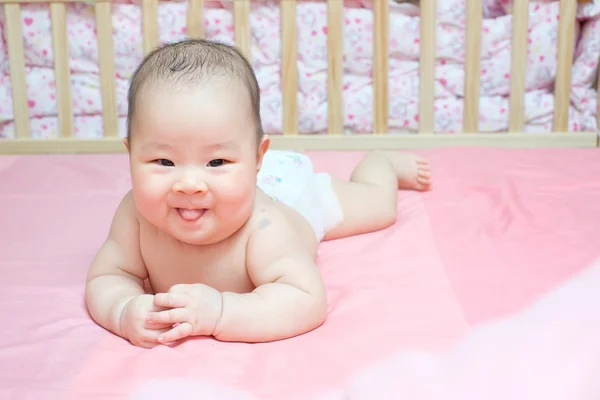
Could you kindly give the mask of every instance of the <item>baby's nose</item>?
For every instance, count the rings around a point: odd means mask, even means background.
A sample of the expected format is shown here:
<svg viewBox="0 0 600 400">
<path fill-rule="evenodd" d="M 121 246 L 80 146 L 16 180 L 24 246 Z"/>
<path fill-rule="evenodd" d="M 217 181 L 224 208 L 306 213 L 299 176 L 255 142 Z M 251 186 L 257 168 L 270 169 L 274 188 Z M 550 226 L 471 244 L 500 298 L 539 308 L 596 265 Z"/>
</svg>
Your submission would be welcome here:
<svg viewBox="0 0 600 400">
<path fill-rule="evenodd" d="M 188 194 L 207 191 L 207 186 L 206 181 L 198 171 L 186 171 L 175 183 L 173 187 L 173 191 Z"/>
</svg>

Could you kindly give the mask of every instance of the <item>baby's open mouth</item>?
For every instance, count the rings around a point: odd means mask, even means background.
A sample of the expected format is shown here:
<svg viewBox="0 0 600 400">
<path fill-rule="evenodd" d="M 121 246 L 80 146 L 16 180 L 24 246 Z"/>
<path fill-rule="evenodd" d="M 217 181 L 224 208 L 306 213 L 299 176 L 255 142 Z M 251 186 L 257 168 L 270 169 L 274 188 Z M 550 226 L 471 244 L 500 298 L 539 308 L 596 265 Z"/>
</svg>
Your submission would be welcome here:
<svg viewBox="0 0 600 400">
<path fill-rule="evenodd" d="M 182 218 L 187 221 L 195 221 L 199 219 L 203 215 L 206 210 L 207 209 L 193 209 L 177 208 L 177 211 Z"/>
</svg>

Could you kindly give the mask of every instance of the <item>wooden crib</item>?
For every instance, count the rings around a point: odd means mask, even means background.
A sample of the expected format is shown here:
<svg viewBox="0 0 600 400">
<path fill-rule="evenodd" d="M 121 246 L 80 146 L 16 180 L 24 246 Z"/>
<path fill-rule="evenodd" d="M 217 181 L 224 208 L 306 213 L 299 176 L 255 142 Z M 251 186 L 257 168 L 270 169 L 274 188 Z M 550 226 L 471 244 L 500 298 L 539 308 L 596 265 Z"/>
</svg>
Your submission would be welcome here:
<svg viewBox="0 0 600 400">
<path fill-rule="evenodd" d="M 273 147 L 300 150 L 355 150 L 428 147 L 435 146 L 506 146 L 519 147 L 542 146 L 567 147 L 594 147 L 598 145 L 597 132 L 568 132 L 568 114 L 571 84 L 571 71 L 574 48 L 574 23 L 577 4 L 575 0 L 560 0 L 560 17 L 558 43 L 558 67 L 555 84 L 553 128 L 551 133 L 531 134 L 523 133 L 525 79 L 527 56 L 528 0 L 514 1 L 509 113 L 509 128 L 507 132 L 493 133 L 478 133 L 482 7 L 480 0 L 467 0 L 467 23 L 463 129 L 462 133 L 446 134 L 434 131 L 434 88 L 436 0 L 421 0 L 419 116 L 418 134 L 390 134 L 388 127 L 388 1 L 374 0 L 373 87 L 374 130 L 368 134 L 343 134 L 343 54 L 343 0 L 327 0 L 328 32 L 327 36 L 328 56 L 328 134 L 299 134 L 298 129 L 298 109 L 296 97 L 298 86 L 296 20 L 296 0 L 286 0 L 281 2 L 283 134 L 272 137 Z M 0 140 L 0 154 L 67 153 L 109 153 L 125 151 L 117 126 L 117 114 L 110 0 L 86 0 L 94 4 L 98 44 L 104 137 L 100 139 L 82 139 L 74 137 L 71 83 L 67 39 L 66 4 L 76 0 L 58 0 L 49 3 L 51 17 L 60 137 L 48 139 L 33 139 L 30 134 L 20 4 L 35 2 L 48 3 L 40 0 L 0 0 L 4 7 L 15 122 L 15 138 Z M 235 37 L 236 44 L 246 56 L 250 58 L 250 0 L 234 0 L 233 5 Z M 143 49 L 146 54 L 158 45 L 158 0 L 142 0 Z M 202 37 L 204 0 L 189 0 L 187 31 L 190 37 Z M 596 118 L 600 127 L 600 111 Z"/>
</svg>

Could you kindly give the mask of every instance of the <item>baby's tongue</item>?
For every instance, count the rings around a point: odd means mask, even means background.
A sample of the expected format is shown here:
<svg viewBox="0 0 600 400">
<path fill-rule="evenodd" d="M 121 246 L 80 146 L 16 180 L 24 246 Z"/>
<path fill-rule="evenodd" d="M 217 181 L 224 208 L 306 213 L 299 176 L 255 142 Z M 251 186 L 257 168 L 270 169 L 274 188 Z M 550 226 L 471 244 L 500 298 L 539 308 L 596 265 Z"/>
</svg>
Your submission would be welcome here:
<svg viewBox="0 0 600 400">
<path fill-rule="evenodd" d="M 193 210 L 187 209 L 179 209 L 180 213 L 182 217 L 183 218 L 187 220 L 195 220 L 199 218 L 203 213 L 204 210 L 194 209 Z"/>
</svg>

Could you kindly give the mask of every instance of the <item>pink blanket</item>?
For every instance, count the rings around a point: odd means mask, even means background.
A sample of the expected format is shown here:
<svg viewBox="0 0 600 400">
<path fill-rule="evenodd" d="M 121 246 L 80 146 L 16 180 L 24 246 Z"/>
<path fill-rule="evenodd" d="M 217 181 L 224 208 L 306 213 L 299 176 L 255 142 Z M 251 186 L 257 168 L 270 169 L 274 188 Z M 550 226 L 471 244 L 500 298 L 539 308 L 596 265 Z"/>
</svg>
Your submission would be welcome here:
<svg viewBox="0 0 600 400">
<path fill-rule="evenodd" d="M 397 394 L 429 389 L 429 399 L 438 398 L 434 389 L 447 388 L 446 394 L 479 394 L 485 389 L 531 377 L 550 377 L 571 360 L 577 373 L 596 372 L 598 349 L 598 312 L 598 296 L 584 286 L 598 281 L 593 269 L 577 290 L 565 289 L 528 310 L 528 306 L 581 271 L 600 255 L 600 154 L 598 149 L 544 150 L 444 149 L 419 152 L 431 159 L 436 176 L 434 190 L 424 194 L 404 193 L 399 197 L 399 223 L 385 231 L 322 244 L 319 262 L 329 290 L 330 314 L 326 324 L 311 333 L 285 341 L 263 344 L 223 343 L 204 338 L 188 340 L 174 347 L 160 347 L 150 350 L 136 348 L 96 326 L 86 312 L 83 300 L 85 271 L 105 235 L 116 204 L 128 188 L 127 161 L 124 155 L 41 156 L 0 158 L 0 317 L 4 323 L 0 340 L 0 398 L 89 399 L 124 398 L 146 399 L 170 397 L 183 390 L 188 395 L 213 389 L 215 398 L 294 399 L 340 398 L 345 392 L 351 399 L 382 398 L 375 389 Z M 360 153 L 314 153 L 316 167 L 346 177 Z M 568 394 L 582 386 L 561 373 Z M 580 313 L 569 316 L 565 311 L 576 300 Z M 553 380 L 533 380 L 540 390 Z M 520 312 L 514 319 L 494 322 Z"/>
<path fill-rule="evenodd" d="M 578 400 L 597 400 L 600 394 L 600 293 L 600 260 L 523 311 L 511 316 L 479 326 L 448 352 L 442 355 L 413 351 L 404 351 L 358 374 L 346 389 L 327 397 L 331 399 L 397 399 L 399 394 L 408 399 L 435 400 L 474 400 L 478 399 L 497 400 L 511 399 Z"/>
</svg>

